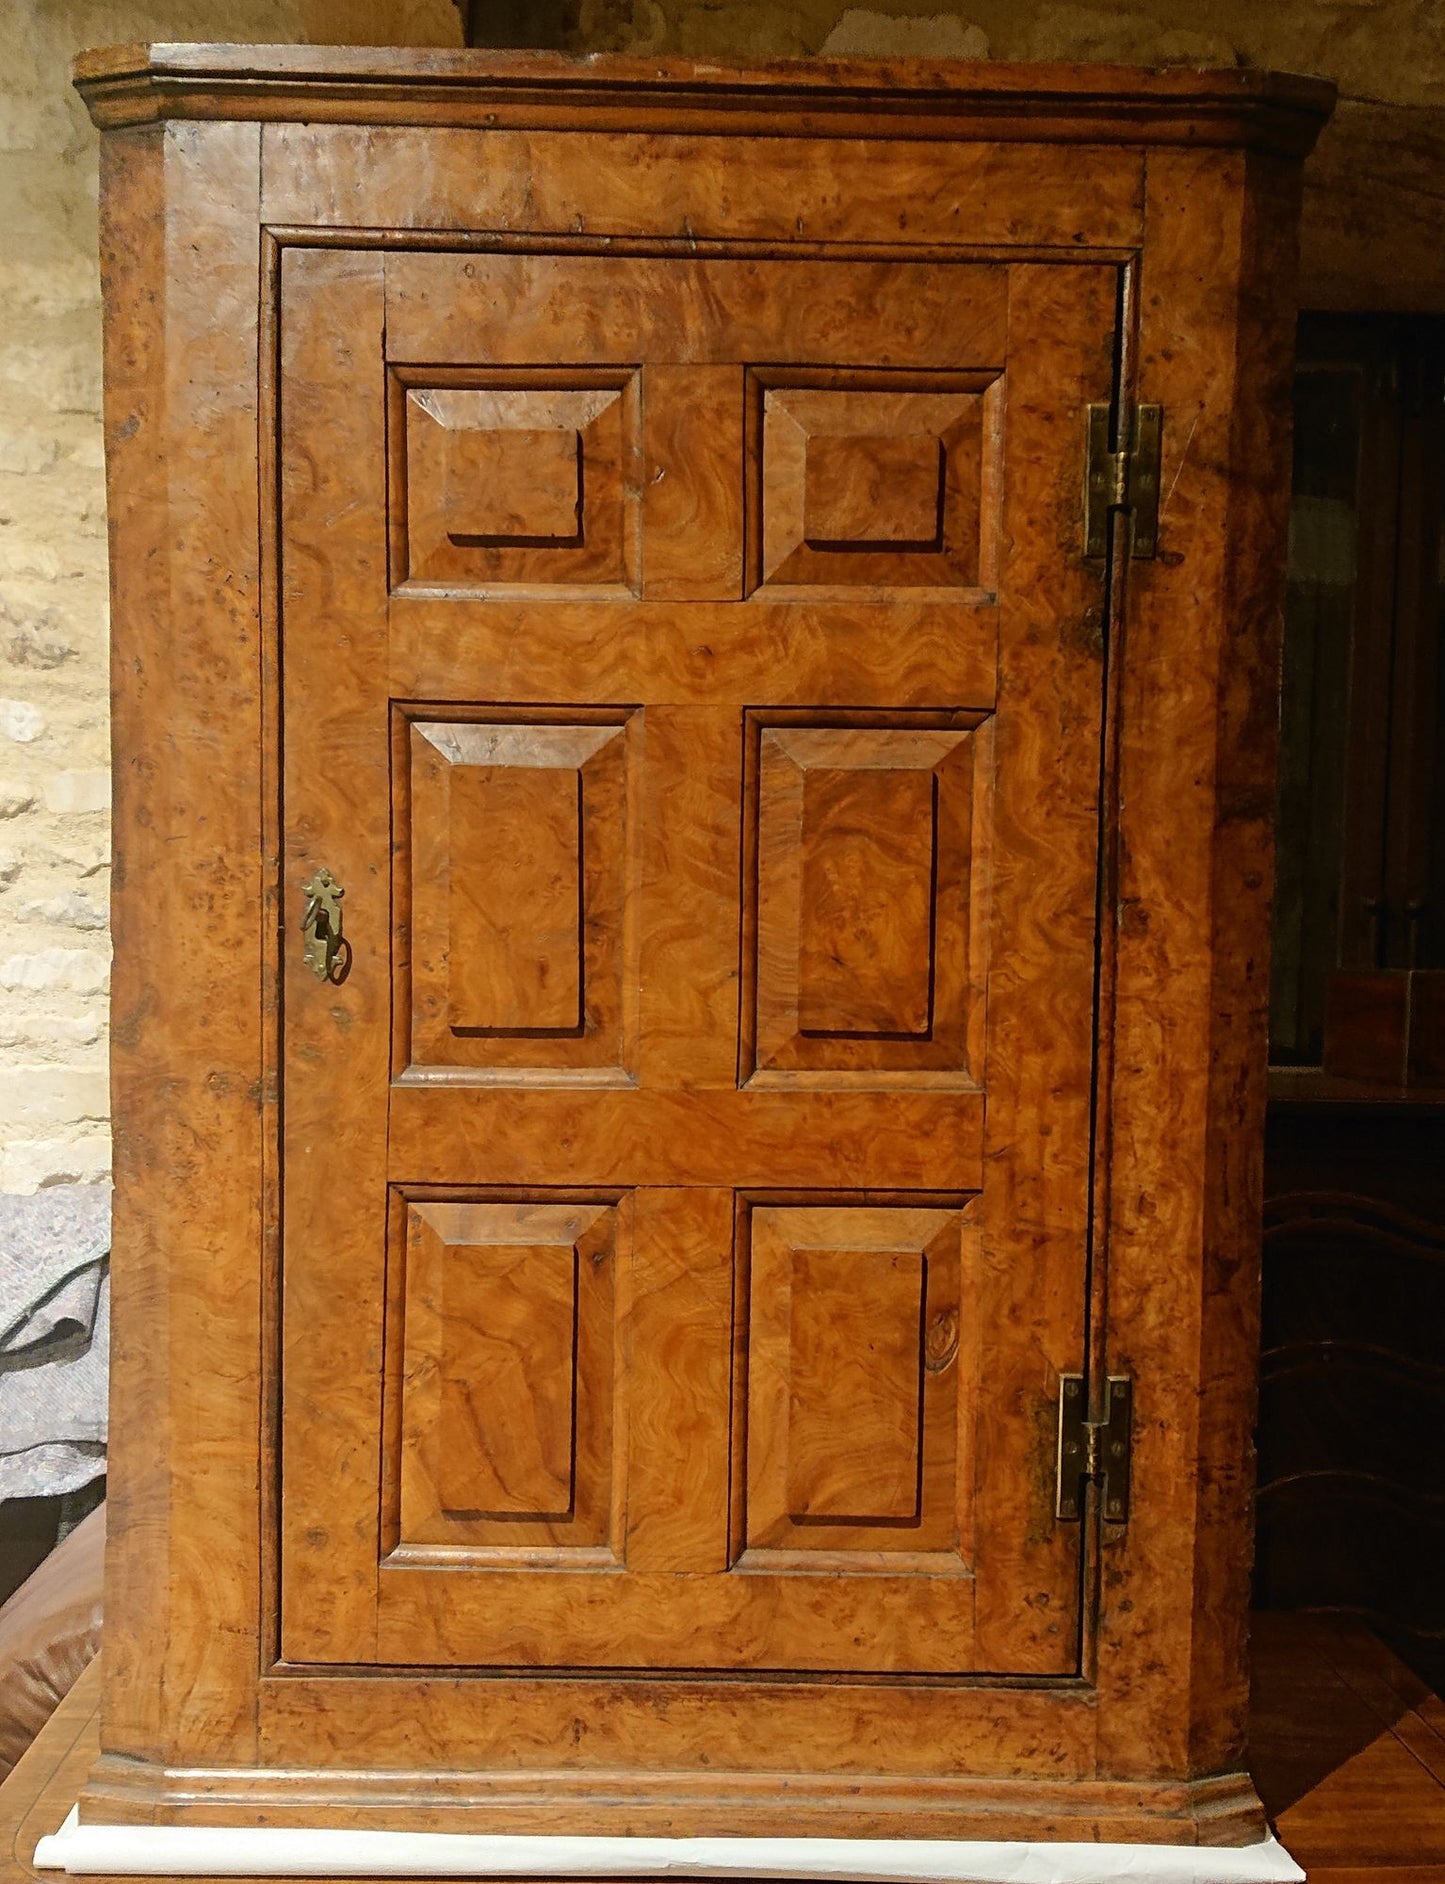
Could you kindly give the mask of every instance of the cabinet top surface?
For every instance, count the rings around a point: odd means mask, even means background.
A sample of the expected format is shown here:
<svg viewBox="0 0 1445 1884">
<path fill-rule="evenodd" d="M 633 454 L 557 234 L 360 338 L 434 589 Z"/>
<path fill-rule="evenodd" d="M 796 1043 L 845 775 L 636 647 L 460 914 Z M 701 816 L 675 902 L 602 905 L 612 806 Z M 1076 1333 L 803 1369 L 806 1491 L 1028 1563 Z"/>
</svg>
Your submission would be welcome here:
<svg viewBox="0 0 1445 1884">
<path fill-rule="evenodd" d="M 548 52 L 154 43 L 81 53 L 74 76 L 97 125 L 107 129 L 185 118 L 751 134 L 1234 146 L 1306 155 L 1333 104 L 1335 89 L 1327 81 L 1257 70 L 906 60 L 796 60 L 747 65 L 610 55 L 574 58 Z"/>
</svg>

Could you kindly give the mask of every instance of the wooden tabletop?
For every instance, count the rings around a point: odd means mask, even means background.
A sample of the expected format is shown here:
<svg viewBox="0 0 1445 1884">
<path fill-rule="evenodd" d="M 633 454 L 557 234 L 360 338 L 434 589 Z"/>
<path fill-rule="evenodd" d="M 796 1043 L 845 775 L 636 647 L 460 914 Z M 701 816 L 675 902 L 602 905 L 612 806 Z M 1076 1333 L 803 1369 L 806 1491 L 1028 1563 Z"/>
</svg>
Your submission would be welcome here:
<svg viewBox="0 0 1445 1884">
<path fill-rule="evenodd" d="M 1260 1615 L 1255 1618 L 1255 1674 L 1252 1724 L 1255 1780 L 1280 1837 L 1314 1884 L 1445 1884 L 1445 1704 L 1360 1625 L 1296 1615 Z M 35 1872 L 30 1861 L 38 1838 L 59 1828 L 98 1749 L 98 1665 L 92 1664 L 0 1791 L 0 1884 L 55 1875 Z"/>
</svg>

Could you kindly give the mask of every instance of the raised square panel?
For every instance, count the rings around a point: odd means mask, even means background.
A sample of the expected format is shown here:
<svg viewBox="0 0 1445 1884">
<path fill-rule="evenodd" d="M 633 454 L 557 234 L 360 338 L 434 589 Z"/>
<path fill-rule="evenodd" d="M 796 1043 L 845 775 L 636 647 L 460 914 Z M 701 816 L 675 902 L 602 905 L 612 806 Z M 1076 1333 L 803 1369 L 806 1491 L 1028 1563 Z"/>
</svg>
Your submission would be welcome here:
<svg viewBox="0 0 1445 1884">
<path fill-rule="evenodd" d="M 827 1083 L 880 1075 L 935 1084 L 977 1083 L 983 961 L 986 766 L 977 759 L 990 722 L 979 714 L 856 716 L 854 723 L 824 723 L 808 715 L 749 713 L 742 1076 L 746 1082 Z"/>
<path fill-rule="evenodd" d="M 962 1209 L 850 1205 L 780 1207 L 758 1205 L 750 1213 L 747 1349 L 748 1365 L 746 1546 L 749 1550 L 955 1552 L 961 1541 L 957 1469 L 961 1387 L 959 1312 L 964 1222 Z"/>
<path fill-rule="evenodd" d="M 582 492 L 582 432 L 564 423 L 549 430 L 500 425 L 488 428 L 472 423 L 444 424 L 449 410 L 457 402 L 482 397 L 455 391 L 410 394 L 417 408 L 444 428 L 446 538 L 457 547 L 574 546 L 580 543 Z M 537 395 L 513 395 L 523 410 Z"/>
<path fill-rule="evenodd" d="M 398 1547 L 434 1546 L 606 1548 L 611 1534 L 611 1446 L 614 1367 L 614 1283 L 618 1210 L 607 1202 L 483 1202 L 411 1199 L 403 1205 L 400 1300 L 391 1322 L 401 1330 L 402 1348 L 390 1428 L 399 1457 Z"/>
<path fill-rule="evenodd" d="M 850 549 L 876 545 L 925 551 L 941 549 L 947 457 L 942 441 L 927 430 L 897 435 L 819 435 L 808 438 L 805 451 L 804 542 L 813 549 Z"/>
<path fill-rule="evenodd" d="M 948 374 L 933 382 L 916 374 L 885 382 L 865 374 L 756 368 L 749 376 L 750 472 L 754 487 L 749 564 L 754 587 L 880 589 L 892 591 L 991 590 L 999 481 L 997 459 L 1000 378 L 995 374 Z"/>
<path fill-rule="evenodd" d="M 400 982 L 398 1068 L 454 1068 L 458 1079 L 551 1069 L 559 1079 L 626 1080 L 631 1051 L 629 887 L 633 879 L 632 713 L 604 708 L 586 719 L 432 718 L 401 709 L 397 725 L 397 959 Z"/>
<path fill-rule="evenodd" d="M 580 374 L 584 383 L 540 383 L 537 372 L 449 370 L 428 380 L 423 369 L 393 369 L 391 494 L 393 582 L 454 588 L 518 588 L 636 592 L 638 567 L 636 482 L 640 406 L 634 373 Z"/>
</svg>

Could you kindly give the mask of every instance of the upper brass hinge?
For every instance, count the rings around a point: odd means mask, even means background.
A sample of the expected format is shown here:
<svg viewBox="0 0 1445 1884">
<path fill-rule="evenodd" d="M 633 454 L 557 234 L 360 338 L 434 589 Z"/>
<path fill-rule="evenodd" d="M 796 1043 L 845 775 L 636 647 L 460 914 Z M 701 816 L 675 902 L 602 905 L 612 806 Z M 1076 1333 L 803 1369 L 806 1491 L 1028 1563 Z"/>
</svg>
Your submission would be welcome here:
<svg viewBox="0 0 1445 1884">
<path fill-rule="evenodd" d="M 1153 558 L 1157 548 L 1161 457 L 1162 407 L 1156 404 L 1135 405 L 1129 414 L 1127 439 L 1118 450 L 1110 447 L 1111 408 L 1103 403 L 1089 405 L 1085 488 L 1085 556 L 1105 557 L 1108 547 L 1108 517 L 1111 509 L 1125 512 L 1129 533 L 1129 554 L 1137 558 Z"/>
<path fill-rule="evenodd" d="M 1111 1522 L 1125 1522 L 1129 1517 L 1132 1426 L 1132 1381 L 1127 1376 L 1109 1376 L 1105 1383 L 1105 1407 L 1102 1419 L 1089 1420 L 1084 1376 L 1066 1375 L 1060 1377 L 1056 1480 L 1056 1516 L 1061 1520 L 1076 1520 L 1082 1515 L 1085 1481 L 1097 1482 L 1103 1518 Z"/>
</svg>

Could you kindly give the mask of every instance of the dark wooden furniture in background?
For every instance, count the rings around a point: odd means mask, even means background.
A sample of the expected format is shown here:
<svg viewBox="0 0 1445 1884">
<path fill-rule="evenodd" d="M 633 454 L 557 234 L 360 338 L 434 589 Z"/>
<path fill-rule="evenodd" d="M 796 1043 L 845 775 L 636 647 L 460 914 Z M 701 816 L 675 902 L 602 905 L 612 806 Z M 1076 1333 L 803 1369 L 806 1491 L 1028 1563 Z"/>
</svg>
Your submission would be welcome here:
<svg viewBox="0 0 1445 1884">
<path fill-rule="evenodd" d="M 1397 1015 L 1407 970 L 1435 979 L 1445 968 L 1445 668 L 1441 655 L 1445 444 L 1445 318 L 1319 315 L 1302 319 L 1296 386 L 1295 490 L 1287 616 L 1266 1212 L 1256 1599 L 1265 1607 L 1336 1609 L 1365 1618 L 1437 1686 L 1445 1684 L 1445 1459 L 1438 1442 L 1445 1417 L 1445 1096 L 1418 1062 L 1407 1085 Z M 1427 1044 L 1416 977 L 1416 1040 Z M 1375 1078 L 1338 1077 L 1338 1066 Z"/>
<path fill-rule="evenodd" d="M 521 56 L 156 47 L 87 58 L 79 80 L 104 137 L 103 230 L 116 689 L 115 1370 L 103 1754 L 83 1794 L 84 1818 L 412 1824 L 520 1830 L 972 1835 L 1247 1843 L 1263 1822 L 1243 1761 L 1270 828 L 1298 164 L 1329 105 L 1329 87 L 1270 75 L 851 63 L 741 70 Z M 1060 1453 L 1059 1406 L 1104 1412 L 1114 1374 L 1134 1384 L 1132 1510 L 1112 1443 Z M 1162 463 L 1110 453 L 1155 402 L 1164 408 Z M 1150 482 L 1164 494 L 1155 558 L 1127 554 Z M 1102 529 L 1091 544 L 1081 514 L 1090 436 Z"/>
<path fill-rule="evenodd" d="M 1440 654 L 1445 476 L 1445 321 L 1422 317 L 1306 316 L 1301 320 L 1295 396 L 1295 449 L 1281 741 L 1279 836 L 1271 1011 L 1271 1063 L 1317 1068 L 1330 1057 L 1324 1024 L 1331 973 L 1445 969 L 1445 664 Z"/>
<path fill-rule="evenodd" d="M 1356 1097 L 1272 1102 L 1268 1124 L 1256 1584 L 1263 1607 L 1348 1612 L 1365 1620 L 1436 1686 L 1445 1686 L 1445 1595 L 1440 1586 L 1445 1547 L 1445 1470 L 1439 1439 L 1445 1428 L 1445 1133 L 1440 1108 Z"/>
<path fill-rule="evenodd" d="M 491 49 L 524 48 L 566 50 L 579 32 L 580 0 L 454 0 L 461 22 L 466 46 Z"/>
</svg>

